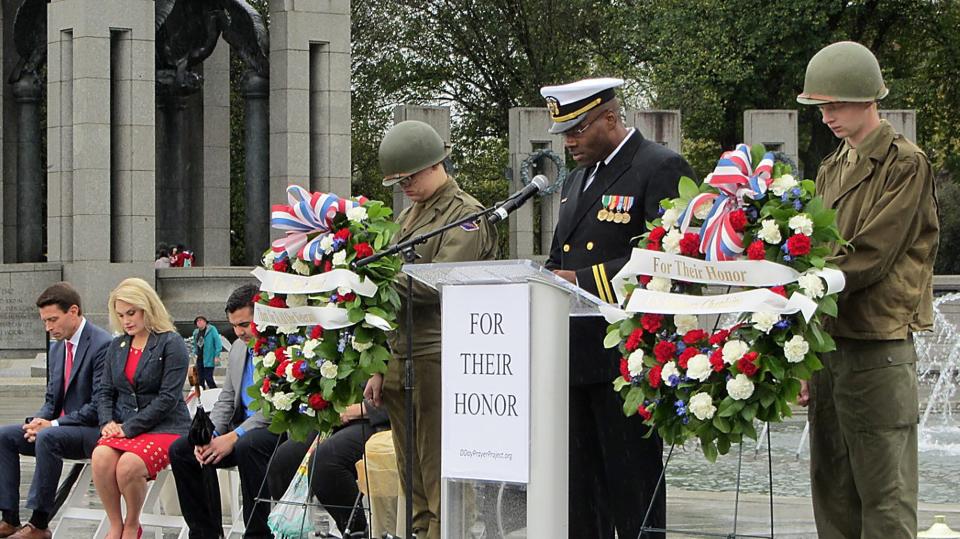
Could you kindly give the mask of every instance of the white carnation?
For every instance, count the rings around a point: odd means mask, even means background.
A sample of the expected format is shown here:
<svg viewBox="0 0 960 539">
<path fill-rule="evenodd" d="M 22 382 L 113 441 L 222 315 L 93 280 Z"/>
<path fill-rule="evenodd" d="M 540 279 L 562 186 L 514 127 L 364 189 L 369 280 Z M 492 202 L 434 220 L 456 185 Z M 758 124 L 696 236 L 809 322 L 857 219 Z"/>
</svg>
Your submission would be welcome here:
<svg viewBox="0 0 960 539">
<path fill-rule="evenodd" d="M 761 222 L 761 229 L 758 234 L 758 237 L 769 244 L 778 244 L 781 242 L 782 238 L 780 230 L 775 220 L 768 219 Z"/>
<path fill-rule="evenodd" d="M 663 228 L 668 230 L 674 227 L 680 216 L 680 211 L 675 208 L 670 208 L 665 211 L 661 219 L 661 224 Z"/>
<path fill-rule="evenodd" d="M 706 219 L 710 213 L 714 205 L 705 203 L 701 203 L 694 211 L 694 215 L 697 219 L 702 220 Z"/>
<path fill-rule="evenodd" d="M 276 354 L 272 351 L 266 354 L 263 358 L 262 363 L 264 367 L 269 369 L 275 366 L 276 362 Z"/>
<path fill-rule="evenodd" d="M 735 377 L 727 381 L 726 388 L 729 395 L 733 400 L 744 400 L 750 397 L 754 391 L 754 384 L 745 374 L 739 374 Z"/>
<path fill-rule="evenodd" d="M 347 210 L 346 215 L 349 220 L 353 222 L 361 222 L 367 219 L 368 217 L 366 208 L 360 206 L 356 206 Z"/>
<path fill-rule="evenodd" d="M 287 393 L 281 392 L 274 395 L 272 399 L 272 402 L 275 408 L 282 411 L 289 411 L 292 407 L 292 405 L 296 397 L 294 393 Z"/>
<path fill-rule="evenodd" d="M 308 296 L 305 294 L 289 294 L 286 299 L 287 306 L 293 308 L 306 306 L 308 301 Z"/>
<path fill-rule="evenodd" d="M 338 372 L 338 366 L 332 362 L 326 361 L 320 367 L 320 371 L 321 375 L 325 378 L 332 379 L 336 379 Z"/>
<path fill-rule="evenodd" d="M 712 368 L 708 356 L 704 354 L 698 354 L 689 359 L 687 366 L 687 376 L 704 383 L 712 373 Z"/>
<path fill-rule="evenodd" d="M 675 254 L 680 254 L 680 242 L 684 235 L 677 229 L 671 229 L 663 239 L 662 245 L 663 245 L 664 252 Z"/>
<path fill-rule="evenodd" d="M 319 246 L 323 252 L 329 254 L 333 249 L 333 234 L 328 233 L 323 236 L 320 241 Z"/>
<path fill-rule="evenodd" d="M 297 334 L 300 328 L 296 325 L 282 325 L 277 327 L 277 332 L 288 335 Z"/>
<path fill-rule="evenodd" d="M 646 288 L 648 290 L 662 292 L 670 292 L 672 286 L 672 282 L 669 278 L 659 277 L 653 277 L 647 285 Z"/>
<path fill-rule="evenodd" d="M 643 361 L 644 355 L 642 350 L 637 350 L 629 355 L 627 365 L 631 376 L 641 376 L 644 366 Z"/>
<path fill-rule="evenodd" d="M 812 274 L 803 274 L 798 279 L 798 284 L 805 295 L 813 299 L 817 299 L 823 296 L 825 292 L 825 288 L 822 280 L 819 276 Z"/>
<path fill-rule="evenodd" d="M 316 352 L 315 351 L 316 347 L 320 345 L 320 340 L 314 339 L 308 339 L 303 345 L 303 356 L 308 359 L 310 359 L 316 356 Z"/>
<path fill-rule="evenodd" d="M 285 369 L 284 374 L 288 382 L 292 383 L 297 381 L 297 380 L 293 373 L 294 369 L 294 363 L 288 363 Z"/>
<path fill-rule="evenodd" d="M 299 274 L 305 276 L 310 275 L 311 270 L 310 265 L 306 262 L 299 258 L 294 258 L 291 266 L 294 271 Z"/>
<path fill-rule="evenodd" d="M 674 323 L 678 334 L 683 335 L 690 331 L 698 328 L 699 324 L 697 315 L 681 315 L 683 314 L 674 316 Z"/>
<path fill-rule="evenodd" d="M 275 261 L 276 257 L 276 253 L 271 249 L 264 254 L 263 258 L 263 262 L 264 266 L 268 267 L 272 267 L 272 266 Z"/>
<path fill-rule="evenodd" d="M 796 335 L 785 343 L 783 347 L 786 359 L 791 363 L 797 363 L 802 362 L 809 351 L 809 344 L 802 336 Z"/>
<path fill-rule="evenodd" d="M 781 196 L 788 191 L 798 185 L 798 183 L 792 175 L 786 174 L 774 179 L 770 187 L 773 193 L 777 196 Z"/>
<path fill-rule="evenodd" d="M 351 345 L 356 351 L 361 352 L 369 349 L 373 346 L 373 342 L 364 342 L 358 341 L 354 335 L 351 339 Z"/>
<path fill-rule="evenodd" d="M 756 329 L 765 333 L 769 333 L 775 324 L 780 321 L 780 317 L 778 314 L 770 312 L 757 312 L 752 315 L 751 320 Z"/>
<path fill-rule="evenodd" d="M 731 340 L 724 344 L 722 351 L 722 358 L 727 365 L 735 363 L 749 351 L 749 345 L 741 340 Z"/>
<path fill-rule="evenodd" d="M 712 419 L 717 409 L 714 405 L 712 397 L 709 394 L 700 392 L 690 397 L 688 405 L 689 411 L 698 419 L 702 421 Z"/>
<path fill-rule="evenodd" d="M 791 217 L 788 222 L 789 228 L 796 234 L 802 234 L 810 237 L 813 233 L 813 222 L 807 214 L 798 214 L 798 215 Z"/>
<path fill-rule="evenodd" d="M 675 361 L 670 361 L 663 365 L 661 376 L 663 383 L 670 387 L 674 386 L 680 382 L 681 376 Z"/>
<path fill-rule="evenodd" d="M 310 417 L 315 417 L 316 413 L 316 411 L 308 406 L 301 412 L 305 415 L 306 415 Z"/>
<path fill-rule="evenodd" d="M 335 253 L 332 258 L 332 262 L 333 266 L 342 266 L 345 264 L 346 256 L 346 251 L 342 250 Z"/>
</svg>

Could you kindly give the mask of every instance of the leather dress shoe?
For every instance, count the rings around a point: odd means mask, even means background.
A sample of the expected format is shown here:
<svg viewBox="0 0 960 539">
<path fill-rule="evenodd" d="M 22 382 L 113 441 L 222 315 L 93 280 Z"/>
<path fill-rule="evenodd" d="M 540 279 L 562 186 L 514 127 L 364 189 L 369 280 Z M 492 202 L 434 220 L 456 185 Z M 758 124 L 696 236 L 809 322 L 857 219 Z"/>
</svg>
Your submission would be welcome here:
<svg viewBox="0 0 960 539">
<path fill-rule="evenodd" d="M 39 529 L 28 523 L 18 531 L 9 537 L 9 539 L 52 539 L 52 532 L 49 528 L 45 529 Z"/>
<path fill-rule="evenodd" d="M 0 538 L 5 538 L 9 537 L 21 529 L 21 526 L 15 526 L 5 521 L 0 521 Z"/>
</svg>

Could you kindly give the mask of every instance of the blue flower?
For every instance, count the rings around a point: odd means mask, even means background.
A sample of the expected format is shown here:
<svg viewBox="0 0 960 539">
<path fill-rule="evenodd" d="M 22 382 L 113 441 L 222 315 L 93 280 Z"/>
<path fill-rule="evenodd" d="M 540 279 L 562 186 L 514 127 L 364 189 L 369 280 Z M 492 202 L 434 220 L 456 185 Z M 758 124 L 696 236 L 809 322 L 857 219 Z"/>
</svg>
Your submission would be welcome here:
<svg viewBox="0 0 960 539">
<path fill-rule="evenodd" d="M 711 352 L 709 347 L 704 347 L 700 349 L 700 350 L 702 354 L 710 354 L 710 352 Z"/>
<path fill-rule="evenodd" d="M 803 205 L 801 201 L 800 200 L 796 200 L 793 205 L 795 210 L 799 211 L 803 209 Z"/>
<path fill-rule="evenodd" d="M 678 385 L 678 384 L 680 380 L 678 376 L 679 375 L 671 375 L 668 379 L 670 383 L 669 385 L 674 386 Z"/>
<path fill-rule="evenodd" d="M 781 245 L 781 251 L 785 253 L 789 252 L 788 247 L 788 246 L 786 243 L 786 242 Z"/>
<path fill-rule="evenodd" d="M 690 419 L 689 416 L 684 416 L 681 421 L 684 425 L 688 424 Z"/>
<path fill-rule="evenodd" d="M 661 217 L 665 214 L 666 209 L 661 206 L 659 207 L 658 208 L 658 216 L 662 216 Z"/>
<path fill-rule="evenodd" d="M 301 403 L 298 409 L 300 414 L 305 414 L 308 409 L 307 405 L 303 403 Z"/>
<path fill-rule="evenodd" d="M 678 356 L 685 350 L 687 346 L 682 340 L 678 340 L 676 343 L 676 347 L 677 347 L 676 353 Z"/>
<path fill-rule="evenodd" d="M 745 212 L 750 222 L 754 222 L 759 218 L 759 213 L 757 209 L 752 206 L 748 206 Z"/>
<path fill-rule="evenodd" d="M 774 324 L 774 328 L 780 330 L 784 330 L 788 328 L 792 325 L 792 323 L 789 319 L 785 318 L 782 319 Z"/>
<path fill-rule="evenodd" d="M 681 399 L 682 400 L 677 400 L 674 404 L 675 407 L 680 408 L 684 407 L 685 406 L 685 402 Z"/>
<path fill-rule="evenodd" d="M 799 197 L 801 194 L 801 189 L 798 187 L 793 187 L 790 192 L 795 196 Z"/>
<path fill-rule="evenodd" d="M 785 262 L 789 262 L 793 260 L 793 257 L 789 255 L 784 255 L 783 259 Z"/>
<path fill-rule="evenodd" d="M 790 199 L 790 194 L 787 192 L 785 192 L 781 197 L 782 202 L 788 202 Z"/>
</svg>

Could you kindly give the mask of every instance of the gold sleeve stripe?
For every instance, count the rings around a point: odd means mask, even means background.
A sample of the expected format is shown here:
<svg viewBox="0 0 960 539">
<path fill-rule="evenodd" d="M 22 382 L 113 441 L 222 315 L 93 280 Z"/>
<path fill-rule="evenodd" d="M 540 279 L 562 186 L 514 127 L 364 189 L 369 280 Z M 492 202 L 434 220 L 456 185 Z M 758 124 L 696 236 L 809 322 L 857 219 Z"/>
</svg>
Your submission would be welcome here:
<svg viewBox="0 0 960 539">
<path fill-rule="evenodd" d="M 601 300 L 605 302 L 610 303 L 608 299 L 605 295 L 605 290 L 603 286 L 603 281 L 600 276 L 600 269 L 603 265 L 593 265 L 592 268 L 593 274 L 596 282 L 596 286 L 598 294 Z"/>
<path fill-rule="evenodd" d="M 604 289 L 608 299 L 606 301 L 612 304 L 616 302 L 615 297 L 611 289 L 609 279 L 608 279 L 605 271 L 605 267 L 603 264 L 599 264 L 598 266 Z"/>
</svg>

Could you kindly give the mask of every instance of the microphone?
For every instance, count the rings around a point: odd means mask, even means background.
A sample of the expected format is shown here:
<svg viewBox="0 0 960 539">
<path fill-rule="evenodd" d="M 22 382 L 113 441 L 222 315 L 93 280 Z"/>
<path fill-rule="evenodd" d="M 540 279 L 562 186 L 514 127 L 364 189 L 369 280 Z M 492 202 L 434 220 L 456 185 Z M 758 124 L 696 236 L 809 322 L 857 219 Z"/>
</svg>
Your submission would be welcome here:
<svg viewBox="0 0 960 539">
<path fill-rule="evenodd" d="M 506 219 L 508 215 L 523 205 L 528 200 L 546 188 L 549 183 L 548 177 L 541 175 L 536 175 L 529 184 L 509 197 L 509 198 L 488 216 L 488 222 L 494 224 L 502 220 Z"/>
</svg>

